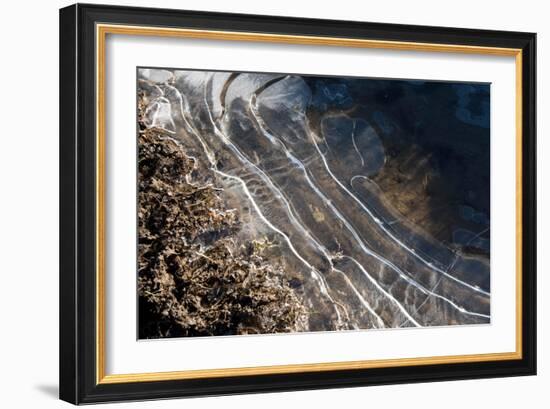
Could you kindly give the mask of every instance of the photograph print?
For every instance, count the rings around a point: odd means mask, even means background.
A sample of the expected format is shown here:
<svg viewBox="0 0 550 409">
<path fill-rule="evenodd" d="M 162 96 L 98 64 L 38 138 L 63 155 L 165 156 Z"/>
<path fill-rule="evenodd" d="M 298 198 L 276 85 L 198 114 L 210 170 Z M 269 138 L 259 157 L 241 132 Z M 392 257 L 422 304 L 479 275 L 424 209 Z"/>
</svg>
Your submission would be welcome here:
<svg viewBox="0 0 550 409">
<path fill-rule="evenodd" d="M 137 67 L 137 258 L 138 339 L 388 329 L 490 324 L 490 84 L 483 83 L 240 72 Z"/>
</svg>

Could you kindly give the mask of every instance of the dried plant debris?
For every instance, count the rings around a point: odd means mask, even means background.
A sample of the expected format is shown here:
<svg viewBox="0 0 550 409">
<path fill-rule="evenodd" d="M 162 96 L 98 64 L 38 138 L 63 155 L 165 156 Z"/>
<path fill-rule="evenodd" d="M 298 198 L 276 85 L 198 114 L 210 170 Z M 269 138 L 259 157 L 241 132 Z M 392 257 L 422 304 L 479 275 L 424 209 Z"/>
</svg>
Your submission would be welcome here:
<svg viewBox="0 0 550 409">
<path fill-rule="evenodd" d="M 150 338 L 289 332 L 304 330 L 309 314 L 298 296 L 285 280 L 283 271 L 267 261 L 263 254 L 266 244 L 258 241 L 238 243 L 235 237 L 241 227 L 237 211 L 224 207 L 223 190 L 211 184 L 203 185 L 193 183 L 191 176 L 195 163 L 169 134 L 160 129 L 141 127 L 139 135 L 139 276 L 138 280 L 139 302 L 139 338 Z"/>
</svg>

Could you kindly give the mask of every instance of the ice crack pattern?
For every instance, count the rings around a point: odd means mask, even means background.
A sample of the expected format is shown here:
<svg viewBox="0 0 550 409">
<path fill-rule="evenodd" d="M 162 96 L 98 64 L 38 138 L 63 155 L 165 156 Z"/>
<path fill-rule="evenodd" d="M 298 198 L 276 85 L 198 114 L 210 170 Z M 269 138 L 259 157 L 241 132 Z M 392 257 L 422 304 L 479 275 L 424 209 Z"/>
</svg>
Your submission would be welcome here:
<svg viewBox="0 0 550 409">
<path fill-rule="evenodd" d="M 463 120 L 465 110 L 474 109 L 465 104 L 460 84 L 357 78 L 320 77 L 299 75 L 226 72 L 139 68 L 137 89 L 144 105 L 142 122 L 145 129 L 162 132 L 192 159 L 195 167 L 185 179 L 216 188 L 225 207 L 238 215 L 239 221 L 227 250 L 238 252 L 244 243 L 269 243 L 261 259 L 281 275 L 303 305 L 308 317 L 292 331 L 325 331 L 479 324 L 490 323 L 489 135 L 488 127 Z M 464 84 L 472 95 L 489 100 L 489 91 L 481 85 Z M 479 112 L 470 113 L 482 122 Z M 212 244 L 200 244 L 207 250 Z"/>
</svg>

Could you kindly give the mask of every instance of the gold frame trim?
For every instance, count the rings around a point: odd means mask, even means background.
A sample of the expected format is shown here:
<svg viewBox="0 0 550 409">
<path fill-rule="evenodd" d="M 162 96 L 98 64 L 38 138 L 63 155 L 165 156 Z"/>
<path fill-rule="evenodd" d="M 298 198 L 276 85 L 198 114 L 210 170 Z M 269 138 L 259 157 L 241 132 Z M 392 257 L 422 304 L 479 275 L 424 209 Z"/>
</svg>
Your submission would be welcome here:
<svg viewBox="0 0 550 409">
<path fill-rule="evenodd" d="M 522 49 L 392 41 L 370 40 L 362 39 L 288 35 L 259 33 L 171 28 L 106 24 L 96 24 L 96 147 L 97 151 L 96 164 L 97 223 L 96 228 L 97 239 L 96 248 L 96 384 L 106 384 L 193 379 L 274 374 L 284 374 L 326 371 L 442 364 L 518 360 L 522 358 L 522 143 Z M 514 56 L 516 68 L 516 349 L 512 352 L 374 360 L 249 367 L 125 374 L 105 374 L 105 261 L 104 257 L 105 239 L 105 43 L 108 34 L 167 37 L 233 41 L 262 42 L 303 45 L 333 46 L 410 51 L 459 53 L 505 56 Z"/>
</svg>

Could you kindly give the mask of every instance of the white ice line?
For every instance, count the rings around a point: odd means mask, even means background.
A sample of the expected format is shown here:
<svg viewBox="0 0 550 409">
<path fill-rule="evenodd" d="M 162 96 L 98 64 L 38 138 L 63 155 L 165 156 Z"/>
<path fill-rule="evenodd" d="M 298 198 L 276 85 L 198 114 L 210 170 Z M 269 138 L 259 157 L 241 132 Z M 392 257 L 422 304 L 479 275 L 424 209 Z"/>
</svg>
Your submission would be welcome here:
<svg viewBox="0 0 550 409">
<path fill-rule="evenodd" d="M 357 121 L 353 121 L 352 138 L 352 142 L 355 149 L 361 160 L 362 166 L 363 168 L 365 164 L 364 159 L 358 148 L 356 144 L 355 138 L 356 122 Z"/>
<path fill-rule="evenodd" d="M 353 258 L 345 255 L 341 258 L 346 258 L 350 260 L 359 267 L 359 268 L 372 284 L 381 292 L 388 298 L 396 304 L 399 309 L 405 316 L 405 317 L 417 327 L 422 327 L 408 312 L 390 293 L 383 289 L 380 285 L 366 270 L 362 265 Z"/>
<path fill-rule="evenodd" d="M 459 258 L 459 252 L 457 252 L 452 263 L 448 266 L 447 272 L 450 272 L 452 269 L 456 264 Z M 477 234 L 467 242 L 466 246 L 468 245 L 474 240 L 490 229 L 488 227 Z M 415 313 L 428 301 L 429 297 L 429 296 L 415 309 Z M 433 287 L 432 286 L 432 291 L 437 287 L 438 287 L 441 281 L 443 276 L 440 276 L 440 277 Z M 489 317 L 490 319 L 490 314 Z"/>
<path fill-rule="evenodd" d="M 399 245 L 430 268 L 438 272 L 452 280 L 475 291 L 490 297 L 490 293 L 478 287 L 463 281 L 441 269 L 425 259 L 416 252 L 408 247 L 392 234 L 389 230 L 385 228 L 380 220 L 357 198 L 336 178 L 333 177 L 336 181 L 371 217 L 387 235 Z M 362 175 L 355 175 L 350 180 L 350 184 L 352 184 L 355 178 L 362 178 L 370 181 L 369 177 Z"/>
<path fill-rule="evenodd" d="M 187 120 L 183 106 L 183 95 L 175 87 L 165 84 L 165 86 L 175 91 L 177 97 L 179 101 L 180 109 L 180 114 L 184 123 L 195 136 L 199 141 L 202 146 L 212 167 L 215 163 L 215 156 L 209 149 L 206 144 L 198 133 Z M 186 105 L 188 105 L 187 102 L 186 100 Z"/>
<path fill-rule="evenodd" d="M 339 272 L 344 278 L 346 282 L 360 301 L 363 306 L 373 315 L 376 317 L 378 328 L 385 328 L 386 326 L 381 318 L 372 307 L 369 302 L 365 300 L 365 299 L 362 295 L 356 288 L 351 281 L 344 272 L 338 269 L 334 268 L 334 271 Z"/>
</svg>

